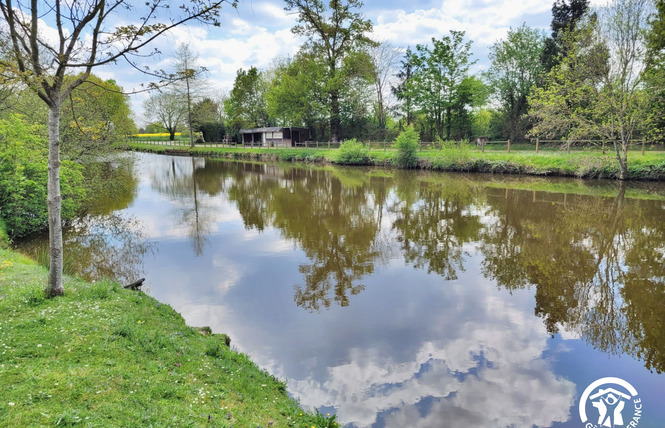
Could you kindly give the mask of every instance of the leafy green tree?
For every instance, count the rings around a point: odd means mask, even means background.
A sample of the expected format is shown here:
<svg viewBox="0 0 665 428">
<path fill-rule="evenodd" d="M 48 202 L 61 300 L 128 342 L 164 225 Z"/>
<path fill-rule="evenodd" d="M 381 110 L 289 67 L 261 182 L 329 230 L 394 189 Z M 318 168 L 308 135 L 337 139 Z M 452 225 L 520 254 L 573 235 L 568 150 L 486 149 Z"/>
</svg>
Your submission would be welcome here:
<svg viewBox="0 0 665 428">
<path fill-rule="evenodd" d="M 504 135 L 514 141 L 523 140 L 529 128 L 529 120 L 525 116 L 528 111 L 528 97 L 531 93 L 532 89 L 540 80 L 544 71 L 544 67 L 540 61 L 544 45 L 544 35 L 538 30 L 525 25 L 509 31 L 506 39 L 498 41 L 491 47 L 489 57 L 491 61 L 491 65 L 486 75 L 489 85 L 494 88 L 494 97 L 500 103 L 504 117 L 503 126 Z"/>
<path fill-rule="evenodd" d="M 220 117 L 220 106 L 212 99 L 207 97 L 192 106 L 192 127 L 194 131 L 201 132 L 204 140 L 208 142 L 221 141 L 225 134 L 225 129 L 224 124 Z"/>
<path fill-rule="evenodd" d="M 360 57 L 352 54 L 374 44 L 366 34 L 372 31 L 372 23 L 354 10 L 362 8 L 363 3 L 359 0 L 332 0 L 327 5 L 321 0 L 285 0 L 287 11 L 297 12 L 299 24 L 291 29 L 295 34 L 307 37 L 307 48 L 322 61 L 325 66 L 324 85 L 327 96 L 326 103 L 330 117 L 330 128 L 331 140 L 335 142 L 339 141 L 341 132 L 341 91 L 346 87 L 350 78 L 358 75 Z"/>
<path fill-rule="evenodd" d="M 326 100 L 327 96 L 324 86 L 325 66 L 322 60 L 312 53 L 302 49 L 294 58 L 285 60 L 275 68 L 275 76 L 266 95 L 269 115 L 279 124 L 286 126 L 300 126 L 308 128 L 313 138 L 322 137 L 329 134 L 327 130 Z"/>
<path fill-rule="evenodd" d="M 142 49 L 165 32 L 193 20 L 216 24 L 220 9 L 224 1 L 206 0 L 191 0 L 180 4 L 163 0 L 141 3 L 130 2 L 126 0 L 95 0 L 84 2 L 55 2 L 51 4 L 35 1 L 29 3 L 1 0 L 0 11 L 4 19 L 4 25 L 0 26 L 0 39 L 8 41 L 9 55 L 0 56 L 0 69 L 9 73 L 13 79 L 36 93 L 48 108 L 48 185 L 47 196 L 50 243 L 50 261 L 49 284 L 46 293 L 50 296 L 62 295 L 64 291 L 62 280 L 63 258 L 62 225 L 62 195 L 60 181 L 60 129 L 61 111 L 64 103 L 73 90 L 87 80 L 95 67 L 110 64 L 123 59 L 131 62 L 132 55 L 139 55 Z M 117 17 L 121 12 L 131 10 L 136 18 L 135 24 L 114 26 L 110 22 L 124 22 Z M 55 26 L 56 31 L 44 31 L 48 25 Z M 72 75 L 77 77 L 71 79 L 65 78 Z"/>
<path fill-rule="evenodd" d="M 238 70 L 230 96 L 225 102 L 224 108 L 229 120 L 231 128 L 237 131 L 242 128 L 248 128 L 270 126 L 271 123 L 267 108 L 266 95 L 268 84 L 262 73 L 256 67 L 252 67 L 247 71 L 242 69 Z"/>
<path fill-rule="evenodd" d="M 597 22 L 593 20 L 572 34 L 568 43 L 568 55 L 547 75 L 545 87 L 535 91 L 531 100 L 533 117 L 539 122 L 532 132 L 536 135 L 560 135 L 570 138 L 601 138 L 612 143 L 619 168 L 619 179 L 628 179 L 628 149 L 632 140 L 647 135 L 653 113 L 651 101 L 653 94 L 644 90 L 645 78 L 644 68 L 646 61 L 643 45 L 649 7 L 649 0 L 616 0 L 601 11 Z"/>
<path fill-rule="evenodd" d="M 72 160 L 79 161 L 105 153 L 111 149 L 112 145 L 126 136 L 136 132 L 136 127 L 132 119 L 128 96 L 123 93 L 123 89 L 113 80 L 104 81 L 95 75 L 91 75 L 83 84 L 74 89 L 62 108 L 61 135 L 63 141 L 61 147 L 63 157 Z"/>
<path fill-rule="evenodd" d="M 414 103 L 427 118 L 429 135 L 433 139 L 437 137 L 451 140 L 453 128 L 453 115 L 458 104 L 462 99 L 460 92 L 462 84 L 467 77 L 469 68 L 473 63 L 470 50 L 471 42 L 464 42 L 464 32 L 458 31 L 451 31 L 449 36 L 444 36 L 440 41 L 432 37 L 432 48 L 425 45 L 417 45 L 416 50 L 407 61 L 414 66 L 413 76 L 408 81 L 408 93 L 412 94 Z"/>
<path fill-rule="evenodd" d="M 486 105 L 490 92 L 490 88 L 484 84 L 482 80 L 475 76 L 469 76 L 462 81 L 457 92 L 457 97 L 454 104 L 452 128 L 452 137 L 457 140 L 469 139 L 473 134 L 473 111 L 482 106 Z"/>
<path fill-rule="evenodd" d="M 0 218 L 4 223 L 11 238 L 20 237 L 43 229 L 49 223 L 46 202 L 48 168 L 47 163 L 47 147 L 43 132 L 38 125 L 30 124 L 20 115 L 12 114 L 6 119 L 0 120 Z M 84 197 L 82 169 L 81 165 L 64 159 L 61 164 L 62 192 L 63 197 L 62 212 L 63 219 L 70 219 L 75 216 Z"/>
<path fill-rule="evenodd" d="M 649 23 L 650 27 L 646 34 L 647 42 L 647 89 L 654 97 L 653 111 L 654 115 L 653 118 L 654 132 L 652 137 L 662 141 L 665 137 L 665 0 L 656 0 L 656 11 L 652 16 Z"/>
</svg>

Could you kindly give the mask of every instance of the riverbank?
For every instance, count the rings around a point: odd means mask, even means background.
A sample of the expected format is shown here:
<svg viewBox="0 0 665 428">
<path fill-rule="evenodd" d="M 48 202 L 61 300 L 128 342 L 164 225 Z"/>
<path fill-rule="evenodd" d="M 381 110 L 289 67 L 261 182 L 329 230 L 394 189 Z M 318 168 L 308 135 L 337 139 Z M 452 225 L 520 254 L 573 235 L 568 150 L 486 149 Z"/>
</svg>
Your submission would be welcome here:
<svg viewBox="0 0 665 428">
<path fill-rule="evenodd" d="M 447 148 L 440 150 L 419 151 L 418 169 L 446 172 L 468 172 L 588 178 L 618 178 L 619 171 L 616 159 L 613 154 L 590 151 L 568 152 L 548 152 L 516 151 L 511 153 L 470 149 Z M 337 164 L 338 149 L 281 149 L 206 147 L 190 147 L 134 143 L 130 143 L 125 147 L 130 150 L 154 153 L 206 156 L 249 160 L 328 163 Z M 629 154 L 628 174 L 630 180 L 665 180 L 665 152 L 648 152 L 643 155 L 636 151 Z M 363 165 L 391 167 L 394 151 L 373 150 L 367 153 L 367 160 Z"/>
<path fill-rule="evenodd" d="M 65 276 L 65 296 L 46 300 L 43 289 L 47 281 L 47 270 L 19 253 L 0 248 L 0 361 L 0 426 L 68 426 L 80 423 L 86 426 L 169 426 L 312 427 L 334 426 L 334 419 L 306 413 L 287 395 L 285 384 L 257 367 L 247 356 L 229 348 L 226 335 L 211 334 L 210 329 L 189 327 L 177 312 L 143 293 L 125 289 L 116 283 L 105 281 L 93 283 Z"/>
</svg>

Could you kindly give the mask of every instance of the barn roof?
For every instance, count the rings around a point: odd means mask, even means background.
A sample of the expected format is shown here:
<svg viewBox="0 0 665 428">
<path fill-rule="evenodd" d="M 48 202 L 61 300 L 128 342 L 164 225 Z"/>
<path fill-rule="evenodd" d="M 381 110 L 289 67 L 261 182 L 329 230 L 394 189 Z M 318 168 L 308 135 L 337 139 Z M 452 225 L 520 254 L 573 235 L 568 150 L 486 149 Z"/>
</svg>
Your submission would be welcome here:
<svg viewBox="0 0 665 428">
<path fill-rule="evenodd" d="M 256 133 L 271 132 L 279 132 L 284 130 L 284 129 L 308 131 L 308 129 L 306 128 L 292 127 L 262 127 L 260 128 L 244 129 L 240 129 L 240 134 Z"/>
</svg>

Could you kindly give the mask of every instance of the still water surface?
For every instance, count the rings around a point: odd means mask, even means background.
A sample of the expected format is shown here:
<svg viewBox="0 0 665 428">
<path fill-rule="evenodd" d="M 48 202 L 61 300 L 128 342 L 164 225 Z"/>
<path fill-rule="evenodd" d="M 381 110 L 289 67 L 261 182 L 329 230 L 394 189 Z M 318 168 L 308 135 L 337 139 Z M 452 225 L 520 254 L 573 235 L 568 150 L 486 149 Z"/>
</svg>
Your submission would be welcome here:
<svg viewBox="0 0 665 428">
<path fill-rule="evenodd" d="M 121 174 L 112 196 L 105 198 L 67 232 L 68 269 L 92 278 L 111 276 L 127 282 L 145 275 L 149 294 L 180 311 L 189 324 L 230 334 L 235 347 L 251 356 L 257 364 L 288 383 L 288 391 L 306 407 L 336 414 L 339 422 L 358 427 L 583 427 L 577 407 L 584 388 L 600 377 L 620 377 L 637 388 L 644 407 L 638 427 L 665 427 L 665 352 L 665 185 L 654 184 L 583 183 L 577 180 L 527 179 L 251 163 L 139 154 L 130 173 Z M 23 250 L 40 253 L 38 241 L 23 243 Z"/>
</svg>

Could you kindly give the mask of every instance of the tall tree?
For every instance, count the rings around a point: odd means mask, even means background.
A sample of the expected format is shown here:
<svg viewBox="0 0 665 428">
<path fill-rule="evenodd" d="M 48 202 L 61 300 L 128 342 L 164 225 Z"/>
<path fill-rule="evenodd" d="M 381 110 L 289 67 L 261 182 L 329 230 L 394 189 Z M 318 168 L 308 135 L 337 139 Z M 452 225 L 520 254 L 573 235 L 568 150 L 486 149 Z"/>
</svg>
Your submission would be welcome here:
<svg viewBox="0 0 665 428">
<path fill-rule="evenodd" d="M 363 4 L 360 0 L 331 0 L 327 6 L 322 0 L 286 0 L 286 11 L 297 12 L 299 24 L 291 29 L 294 33 L 308 38 L 308 48 L 314 53 L 321 58 L 326 67 L 325 84 L 326 92 L 328 97 L 327 101 L 330 117 L 330 125 L 331 141 L 339 141 L 341 131 L 340 102 L 340 93 L 348 81 L 357 69 L 355 62 L 358 58 L 348 54 L 374 44 L 366 35 L 372 30 L 372 23 L 354 10 L 362 8 Z"/>
<path fill-rule="evenodd" d="M 406 127 L 410 126 L 413 122 L 413 97 L 411 79 L 413 76 L 413 64 L 410 62 L 413 57 L 413 52 L 408 47 L 401 62 L 401 69 L 396 73 L 397 84 L 391 87 L 392 92 L 402 103 L 401 110 L 401 114 L 406 120 Z"/>
<path fill-rule="evenodd" d="M 190 143 L 190 147 L 194 147 L 194 143 L 192 121 L 192 106 L 196 99 L 199 95 L 199 91 L 203 83 L 202 78 L 206 71 L 205 67 L 197 66 L 198 57 L 188 43 L 178 45 L 176 52 L 176 71 L 174 76 L 176 83 L 176 92 L 180 93 L 185 98 L 187 114 L 186 118 L 189 131 Z"/>
<path fill-rule="evenodd" d="M 224 107 L 226 113 L 229 118 L 230 126 L 236 130 L 245 127 L 261 127 L 270 125 L 270 118 L 267 110 L 266 95 L 268 84 L 262 73 L 256 67 L 252 67 L 247 71 L 242 69 L 238 70 L 230 96 L 225 102 Z"/>
<path fill-rule="evenodd" d="M 60 191 L 60 119 L 63 102 L 73 90 L 88 78 L 95 67 L 110 64 L 122 59 L 128 59 L 163 33 L 194 19 L 216 24 L 223 1 L 207 0 L 195 0 L 174 4 L 165 0 L 137 3 L 124 0 L 92 0 L 84 2 L 41 2 L 34 0 L 29 3 L 23 1 L 1 0 L 0 9 L 6 25 L 0 26 L 0 35 L 5 40 L 10 40 L 11 61 L 7 61 L 4 56 L 0 56 L 2 68 L 11 70 L 16 78 L 36 93 L 49 109 L 48 131 L 49 137 L 49 167 L 47 199 L 49 223 L 50 261 L 49 284 L 46 291 L 49 296 L 64 295 L 62 279 L 63 253 L 61 210 L 62 198 Z M 112 27 L 110 22 L 117 22 L 117 15 L 123 11 L 131 11 L 134 18 L 132 24 Z M 47 25 L 55 26 L 55 32 L 47 31 Z M 76 75 L 75 79 L 67 80 L 66 75 Z"/>
<path fill-rule="evenodd" d="M 489 56 L 491 63 L 487 76 L 490 86 L 494 88 L 495 98 L 501 105 L 504 117 L 503 128 L 505 135 L 512 140 L 522 140 L 528 130 L 528 119 L 524 117 L 528 110 L 528 98 L 533 88 L 542 76 L 544 68 L 540 60 L 543 51 L 544 41 L 544 36 L 539 30 L 531 28 L 524 24 L 520 27 L 509 31 L 506 39 L 498 41 L 491 47 Z"/>
<path fill-rule="evenodd" d="M 220 105 L 210 97 L 207 97 L 197 102 L 192 106 L 192 129 L 198 132 L 201 132 L 204 140 L 208 142 L 217 141 L 221 141 L 224 136 L 224 124 L 220 116 Z"/>
<path fill-rule="evenodd" d="M 650 27 L 646 35 L 647 39 L 647 83 L 649 92 L 654 95 L 654 106 L 653 129 L 654 133 L 652 137 L 662 141 L 665 136 L 665 0 L 656 0 L 656 11 L 652 16 L 649 23 Z"/>
<path fill-rule="evenodd" d="M 369 53 L 372 59 L 374 76 L 373 77 L 376 96 L 376 113 L 378 125 L 381 131 L 385 131 L 386 127 L 387 115 L 389 108 L 389 102 L 391 83 L 394 78 L 399 58 L 401 54 L 399 50 L 386 41 L 370 48 Z"/>
<path fill-rule="evenodd" d="M 589 9 L 589 0 L 571 0 L 568 2 L 565 0 L 555 0 L 552 8 L 551 37 L 546 38 L 541 56 L 541 63 L 547 73 L 559 62 L 561 57 L 566 55 L 564 45 L 562 42 L 564 34 L 575 29 L 577 23 Z"/>
<path fill-rule="evenodd" d="M 150 120 L 157 120 L 169 134 L 169 138 L 172 142 L 175 138 L 175 134 L 180 127 L 186 122 L 187 110 L 186 105 L 183 101 L 182 97 L 177 93 L 173 91 L 167 92 L 159 92 L 150 96 L 144 103 L 144 114 Z"/>
<path fill-rule="evenodd" d="M 548 74 L 545 87 L 535 91 L 532 100 L 532 114 L 538 121 L 538 125 L 534 128 L 535 134 L 557 134 L 572 138 L 601 138 L 612 143 L 619 168 L 619 179 L 628 179 L 628 148 L 633 139 L 645 136 L 653 116 L 652 101 L 653 94 L 645 90 L 645 75 L 646 53 L 644 37 L 650 5 L 650 0 L 616 0 L 599 11 L 598 22 L 592 18 L 587 25 L 572 34 L 567 45 L 568 53 L 554 69 Z"/>
<path fill-rule="evenodd" d="M 425 45 L 417 45 L 409 61 L 414 67 L 413 76 L 410 80 L 410 90 L 413 95 L 415 103 L 426 116 L 430 125 L 432 138 L 436 136 L 448 139 L 452 138 L 453 116 L 456 104 L 460 97 L 461 84 L 468 76 L 469 67 L 476 61 L 471 61 L 470 42 L 464 42 L 464 32 L 458 31 L 451 31 L 449 36 L 443 36 L 440 41 L 432 37 L 432 47 Z"/>
</svg>

